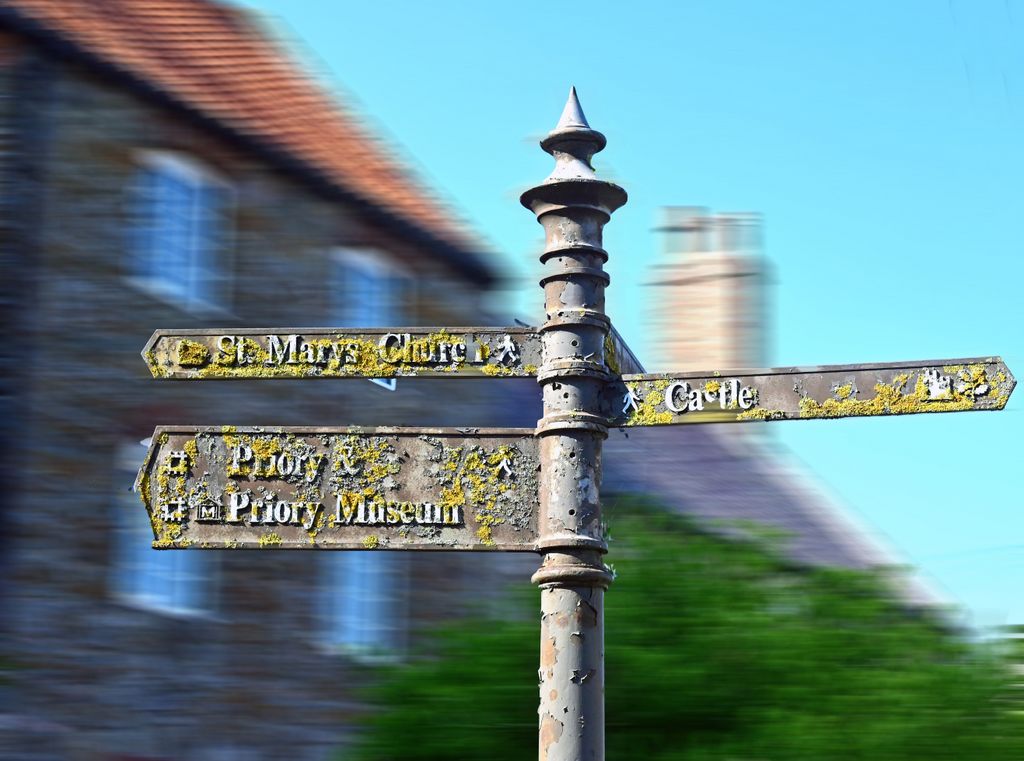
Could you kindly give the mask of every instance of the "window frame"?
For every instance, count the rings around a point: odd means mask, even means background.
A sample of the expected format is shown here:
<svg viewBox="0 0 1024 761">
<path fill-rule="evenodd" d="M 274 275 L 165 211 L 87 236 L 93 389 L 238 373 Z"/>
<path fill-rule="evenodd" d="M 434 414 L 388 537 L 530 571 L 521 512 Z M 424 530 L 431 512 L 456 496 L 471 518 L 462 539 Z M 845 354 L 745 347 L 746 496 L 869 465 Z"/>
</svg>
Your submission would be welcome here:
<svg viewBox="0 0 1024 761">
<path fill-rule="evenodd" d="M 149 440 L 139 443 L 121 442 L 110 461 L 114 464 L 111 497 L 113 540 L 109 549 L 110 556 L 108 590 L 112 600 L 128 607 L 173 618 L 196 619 L 215 618 L 220 607 L 221 593 L 221 569 L 216 554 L 197 550 L 157 550 L 152 548 L 153 537 L 149 516 L 134 487 L 135 475 L 145 455 Z M 172 591 L 165 597 L 140 590 L 143 578 L 154 575 L 152 568 L 148 574 L 139 573 L 140 564 L 151 559 L 154 565 L 162 563 L 172 567 L 171 574 L 181 574 L 183 564 L 191 565 L 182 578 L 174 578 L 174 584 L 202 582 L 203 591 L 190 599 L 198 604 L 181 605 L 174 602 L 176 594 Z M 168 573 L 165 567 L 155 575 Z"/>
<path fill-rule="evenodd" d="M 318 597 L 318 642 L 326 651 L 369 663 L 397 661 L 406 650 L 408 642 L 410 564 L 404 553 L 385 553 L 365 551 L 348 551 L 326 555 L 320 571 L 321 580 Z M 332 325 L 347 329 L 398 327 L 415 324 L 415 276 L 411 270 L 382 250 L 370 247 L 338 246 L 329 250 L 330 288 L 329 318 Z M 375 279 L 382 287 L 374 293 L 379 302 L 360 307 L 347 316 L 337 299 L 347 297 L 346 290 L 352 287 L 352 273 Z M 357 570 L 384 585 L 369 606 L 364 598 L 346 607 L 346 600 L 351 600 L 363 590 L 357 588 L 362 582 L 352 574 Z M 345 612 L 359 616 L 373 615 L 372 622 L 345 621 Z M 393 391 L 395 387 L 393 379 L 368 379 Z M 380 311 L 380 291 L 385 291 L 387 302 Z M 380 646 L 368 641 L 384 637 L 388 640 Z"/>
<path fill-rule="evenodd" d="M 401 660 L 408 648 L 411 598 L 410 593 L 411 560 L 406 552 L 390 552 L 349 550 L 326 554 L 322 559 L 319 576 L 320 582 L 316 599 L 317 645 L 329 654 L 342 655 L 363 663 L 387 663 Z M 347 627 L 353 632 L 370 628 L 363 624 L 350 624 L 337 616 L 349 596 L 347 587 L 339 583 L 353 567 L 366 562 L 379 565 L 374 571 L 391 587 L 383 602 L 379 602 L 375 613 L 386 612 L 388 616 L 379 616 L 373 631 L 387 633 L 388 641 L 379 646 L 365 643 L 366 636 L 359 635 L 347 640 L 336 635 Z M 380 574 L 380 563 L 386 567 L 386 574 Z"/>
<path fill-rule="evenodd" d="M 236 234 L 234 222 L 237 205 L 237 191 L 229 179 L 195 157 L 181 151 L 157 149 L 140 149 L 133 153 L 133 174 L 127 188 L 126 212 L 129 220 L 125 254 L 124 278 L 130 285 L 152 297 L 189 313 L 230 316 L 233 293 L 234 249 Z M 159 172 L 191 187 L 211 187 L 223 194 L 224 202 L 218 216 L 226 222 L 217 233 L 217 241 L 205 266 L 207 272 L 215 273 L 210 286 L 213 293 L 196 294 L 191 281 L 183 286 L 169 278 L 141 272 L 152 268 L 155 257 L 152 251 L 141 251 L 139 242 L 143 226 L 150 223 L 140 212 L 140 179 L 143 171 Z M 194 211 L 190 219 L 190 228 L 198 224 Z M 194 270 L 198 265 L 194 260 L 187 265 Z"/>
<path fill-rule="evenodd" d="M 328 311 L 330 322 L 337 327 L 358 328 L 398 327 L 415 324 L 415 289 L 416 279 L 410 269 L 380 249 L 363 246 L 337 246 L 330 249 L 329 256 L 331 271 L 328 281 L 331 289 Z M 386 313 L 354 321 L 342 315 L 342 309 L 336 300 L 339 296 L 336 289 L 347 287 L 348 278 L 342 278 L 340 284 L 337 275 L 339 267 L 342 272 L 359 272 L 387 284 L 390 291 L 397 282 L 401 284 L 400 293 L 391 292 L 388 296 L 392 303 L 388 304 Z"/>
</svg>

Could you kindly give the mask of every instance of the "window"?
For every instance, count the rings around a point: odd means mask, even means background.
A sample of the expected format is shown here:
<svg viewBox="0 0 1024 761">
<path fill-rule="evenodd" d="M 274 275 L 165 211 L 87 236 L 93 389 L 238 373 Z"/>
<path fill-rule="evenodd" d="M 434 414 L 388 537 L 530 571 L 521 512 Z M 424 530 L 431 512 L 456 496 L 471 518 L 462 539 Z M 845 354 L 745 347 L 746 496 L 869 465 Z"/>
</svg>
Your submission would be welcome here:
<svg viewBox="0 0 1024 761">
<path fill-rule="evenodd" d="M 328 554 L 325 559 L 321 606 L 323 613 L 322 635 L 326 644 L 363 657 L 377 657 L 393 653 L 404 646 L 406 623 L 406 558 L 400 553 L 348 551 Z M 397 327 L 410 324 L 415 318 L 411 312 L 412 280 L 400 269 L 377 252 L 367 249 L 344 248 L 332 251 L 330 283 L 332 298 L 330 319 L 336 326 L 357 327 Z M 392 379 L 375 381 L 394 389 Z"/>
<path fill-rule="evenodd" d="M 324 615 L 323 636 L 326 645 L 363 657 L 383 657 L 402 649 L 405 643 L 407 559 L 404 553 L 367 551 L 342 551 L 328 555 L 320 609 Z"/>
<path fill-rule="evenodd" d="M 379 254 L 369 249 L 343 248 L 332 251 L 331 276 L 331 320 L 336 326 L 359 327 L 385 327 L 407 325 L 415 321 L 412 306 L 413 287 L 411 278 L 402 270 Z"/>
<path fill-rule="evenodd" d="M 231 191 L 226 183 L 197 162 L 177 154 L 161 152 L 144 152 L 131 189 L 130 209 L 129 272 L 133 281 L 155 294 L 186 309 L 192 310 L 222 306 L 225 301 L 225 261 L 229 246 Z"/>
<path fill-rule="evenodd" d="M 215 557 L 200 551 L 156 550 L 152 549 L 153 533 L 148 516 L 139 497 L 131 487 L 145 455 L 145 448 L 136 443 L 120 446 L 114 478 L 115 490 L 114 507 L 114 561 L 111 566 L 113 588 L 118 597 L 130 604 L 164 613 L 192 615 L 213 612 L 216 596 Z"/>
</svg>

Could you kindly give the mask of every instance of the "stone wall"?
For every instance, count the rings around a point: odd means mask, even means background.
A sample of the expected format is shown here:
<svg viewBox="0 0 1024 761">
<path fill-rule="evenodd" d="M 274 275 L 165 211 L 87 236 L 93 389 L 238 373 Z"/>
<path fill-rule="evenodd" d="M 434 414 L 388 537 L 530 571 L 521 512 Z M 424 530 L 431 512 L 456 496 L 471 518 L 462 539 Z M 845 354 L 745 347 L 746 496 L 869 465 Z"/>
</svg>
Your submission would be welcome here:
<svg viewBox="0 0 1024 761">
<path fill-rule="evenodd" d="M 494 399 L 495 381 L 407 380 L 393 394 L 364 380 L 178 383 L 152 381 L 138 353 L 154 328 L 321 325 L 329 316 L 328 251 L 335 246 L 371 246 L 402 262 L 418 283 L 409 324 L 479 324 L 479 289 L 433 255 L 366 223 L 357 211 L 327 199 L 181 116 L 67 63 L 51 64 L 25 49 L 0 64 L 0 116 L 5 136 L 13 128 L 11 103 L 47 130 L 31 158 L 43 172 L 36 211 L 22 254 L 25 278 L 17 293 L 20 334 L 10 338 L 5 360 L 21 368 L 15 399 L 7 406 L 20 424 L 4 438 L 20 467 L 18 497 L 5 506 L 6 578 L 3 656 L 5 663 L 0 750 L 18 758 L 321 759 L 344 743 L 363 715 L 354 688 L 373 678 L 373 666 L 331 652 L 318 643 L 318 587 L 325 581 L 323 558 L 310 553 L 215 553 L 220 602 L 209 616 L 171 616 L 127 604 L 116 595 L 115 539 L 120 509 L 144 509 L 120 498 L 131 483 L 116 465 L 126 443 L 145 439 L 156 424 L 321 425 L 533 425 L 541 410 L 533 381 L 500 381 L 510 403 Z M 129 191 L 142 150 L 175 150 L 198 159 L 228 180 L 235 193 L 234 230 L 223 302 L 207 312 L 188 311 L 146 290 L 128 276 Z M 525 570 L 536 563 L 532 557 L 495 560 L 448 553 L 423 553 L 409 558 L 408 615 L 414 634 L 424 624 L 459 613 L 463 600 L 487 600 L 505 569 Z M 41 65 L 45 97 L 28 100 L 14 73 L 32 59 Z"/>
</svg>

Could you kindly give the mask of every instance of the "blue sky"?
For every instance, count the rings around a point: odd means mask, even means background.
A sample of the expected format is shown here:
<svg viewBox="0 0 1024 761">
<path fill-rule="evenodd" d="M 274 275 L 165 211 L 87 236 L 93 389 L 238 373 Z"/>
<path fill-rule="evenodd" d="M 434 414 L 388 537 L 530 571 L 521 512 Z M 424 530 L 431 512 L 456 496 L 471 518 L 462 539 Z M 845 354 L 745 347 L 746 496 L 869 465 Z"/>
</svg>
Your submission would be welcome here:
<svg viewBox="0 0 1024 761">
<path fill-rule="evenodd" d="M 533 277 L 541 229 L 518 203 L 518 193 L 547 175 L 552 162 L 535 144 L 556 122 L 570 84 L 575 84 L 591 125 L 607 134 L 609 146 L 595 161 L 600 173 L 626 187 L 631 199 L 605 230 L 612 278 L 607 311 L 643 361 L 654 366 L 658 348 L 644 340 L 644 271 L 656 258 L 655 213 L 662 205 L 694 205 L 764 214 L 766 252 L 777 270 L 772 365 L 822 364 L 1001 355 L 1019 378 L 1024 377 L 1022 282 L 1024 278 L 1024 2 L 981 0 L 938 2 L 722 2 L 592 3 L 367 3 L 261 0 L 243 4 L 268 13 L 272 26 L 329 85 L 362 111 L 490 242 L 518 281 L 513 312 L 533 321 L 542 297 Z M 773 432 L 846 506 L 946 595 L 965 606 L 965 620 L 979 627 L 1024 622 L 1024 494 L 1021 437 L 1024 430 L 1024 390 L 1019 388 L 1003 413 L 777 424 Z"/>
</svg>

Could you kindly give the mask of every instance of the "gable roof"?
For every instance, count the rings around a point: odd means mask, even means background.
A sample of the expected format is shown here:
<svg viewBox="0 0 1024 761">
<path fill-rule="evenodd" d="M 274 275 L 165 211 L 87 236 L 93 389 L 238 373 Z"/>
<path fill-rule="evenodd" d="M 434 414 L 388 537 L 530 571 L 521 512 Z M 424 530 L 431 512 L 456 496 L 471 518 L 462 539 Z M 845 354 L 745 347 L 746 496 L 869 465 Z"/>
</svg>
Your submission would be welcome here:
<svg viewBox="0 0 1024 761">
<path fill-rule="evenodd" d="M 432 249 L 473 279 L 488 283 L 495 277 L 492 267 L 479 256 L 483 247 L 364 127 L 329 94 L 313 84 L 308 76 L 262 33 L 246 11 L 207 0 L 0 0 L 0 25 L 8 25 L 70 57 L 84 61 L 226 132 L 275 161 L 358 206 L 374 220 Z"/>
</svg>

